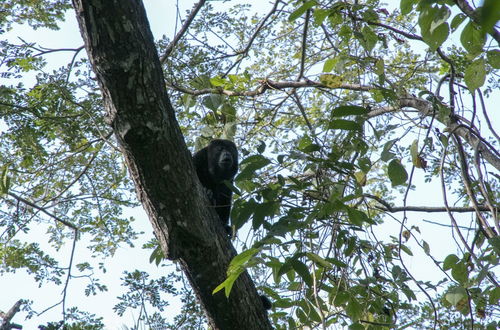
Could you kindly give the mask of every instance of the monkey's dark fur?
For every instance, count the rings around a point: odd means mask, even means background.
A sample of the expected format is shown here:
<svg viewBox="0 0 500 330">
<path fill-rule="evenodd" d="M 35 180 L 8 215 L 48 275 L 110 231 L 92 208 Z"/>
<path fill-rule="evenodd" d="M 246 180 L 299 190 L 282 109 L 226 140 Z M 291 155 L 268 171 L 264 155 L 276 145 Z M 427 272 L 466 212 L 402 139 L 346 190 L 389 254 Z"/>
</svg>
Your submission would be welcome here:
<svg viewBox="0 0 500 330">
<path fill-rule="evenodd" d="M 223 226 L 230 232 L 229 221 L 229 217 L 231 208 L 232 192 L 225 182 L 232 183 L 233 179 L 236 174 L 238 167 L 238 152 L 236 146 L 232 141 L 221 139 L 216 139 L 211 141 L 209 145 L 196 152 L 193 157 L 193 161 L 196 168 L 197 174 L 200 181 L 206 190 L 207 194 L 219 217 Z"/>
<path fill-rule="evenodd" d="M 217 213 L 222 224 L 228 233 L 232 232 L 229 226 L 229 217 L 231 208 L 232 192 L 225 182 L 232 183 L 238 168 L 238 152 L 236 146 L 232 141 L 221 139 L 216 139 L 211 141 L 209 145 L 203 148 L 194 154 L 193 159 L 198 178 L 206 190 L 208 196 Z M 272 302 L 265 296 L 261 294 L 260 298 L 265 309 L 268 310 L 272 308 Z"/>
</svg>

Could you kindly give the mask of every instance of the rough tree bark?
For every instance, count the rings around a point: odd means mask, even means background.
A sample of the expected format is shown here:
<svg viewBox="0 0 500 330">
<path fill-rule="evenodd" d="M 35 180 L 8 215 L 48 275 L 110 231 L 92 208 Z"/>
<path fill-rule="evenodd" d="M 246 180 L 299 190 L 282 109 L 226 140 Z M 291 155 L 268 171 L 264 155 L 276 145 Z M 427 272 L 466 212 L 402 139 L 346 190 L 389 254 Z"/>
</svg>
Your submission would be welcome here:
<svg viewBox="0 0 500 330">
<path fill-rule="evenodd" d="M 137 0 L 72 0 L 89 58 L 100 85 L 107 114 L 106 120 L 112 127 L 125 158 L 139 198 L 148 215 L 166 258 L 179 261 L 207 315 L 210 325 L 215 329 L 272 329 L 254 285 L 247 273 L 242 274 L 233 287 L 228 300 L 222 292 L 212 295 L 212 290 L 225 279 L 227 267 L 236 252 L 218 222 L 216 213 L 210 209 L 197 180 L 193 165 L 167 94 L 158 56 L 142 2 Z"/>
</svg>

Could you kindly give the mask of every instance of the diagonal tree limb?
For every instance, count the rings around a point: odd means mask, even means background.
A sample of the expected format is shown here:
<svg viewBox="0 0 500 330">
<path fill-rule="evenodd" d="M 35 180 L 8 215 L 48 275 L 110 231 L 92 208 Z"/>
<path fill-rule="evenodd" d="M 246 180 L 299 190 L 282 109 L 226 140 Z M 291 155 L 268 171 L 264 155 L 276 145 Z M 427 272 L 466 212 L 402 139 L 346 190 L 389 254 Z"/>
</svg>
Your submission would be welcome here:
<svg viewBox="0 0 500 330">
<path fill-rule="evenodd" d="M 174 37 L 174 38 L 169 44 L 166 49 L 164 53 L 160 58 L 160 61 L 163 65 L 169 56 L 179 41 L 187 31 L 189 27 L 199 11 L 203 6 L 205 4 L 206 0 L 200 0 L 193 8 L 190 13 L 188 17 L 178 32 Z"/>
</svg>

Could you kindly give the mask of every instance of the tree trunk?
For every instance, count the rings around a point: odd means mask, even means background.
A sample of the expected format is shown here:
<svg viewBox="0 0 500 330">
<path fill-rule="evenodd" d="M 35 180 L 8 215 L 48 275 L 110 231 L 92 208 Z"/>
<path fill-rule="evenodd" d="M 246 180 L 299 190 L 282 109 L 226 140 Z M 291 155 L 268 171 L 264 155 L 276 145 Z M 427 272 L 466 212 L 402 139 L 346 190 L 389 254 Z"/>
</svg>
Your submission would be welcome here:
<svg viewBox="0 0 500 330">
<path fill-rule="evenodd" d="M 212 295 L 213 289 L 225 280 L 228 264 L 236 253 L 218 220 L 216 213 L 210 208 L 196 177 L 190 154 L 187 149 L 167 94 L 158 56 L 142 2 L 137 0 L 72 0 L 89 58 L 100 85 L 107 114 L 107 121 L 113 129 L 122 151 L 139 198 L 148 215 L 165 255 L 170 259 L 179 261 L 207 315 L 210 325 L 215 329 L 270 329 L 271 325 L 252 281 L 247 273 L 242 274 L 233 287 L 228 300 L 222 292 Z"/>
</svg>

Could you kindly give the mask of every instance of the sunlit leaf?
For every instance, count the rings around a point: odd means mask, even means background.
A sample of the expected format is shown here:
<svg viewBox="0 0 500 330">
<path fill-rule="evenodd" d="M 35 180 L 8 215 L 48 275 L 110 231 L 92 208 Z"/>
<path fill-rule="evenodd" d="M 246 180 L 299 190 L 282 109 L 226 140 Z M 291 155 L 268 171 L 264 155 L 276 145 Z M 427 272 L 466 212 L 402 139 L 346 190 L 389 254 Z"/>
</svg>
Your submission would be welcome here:
<svg viewBox="0 0 500 330">
<path fill-rule="evenodd" d="M 321 74 L 319 78 L 321 83 L 327 87 L 332 88 L 337 88 L 341 86 L 343 82 L 343 78 L 341 76 L 332 74 Z"/>
<path fill-rule="evenodd" d="M 410 13 L 417 0 L 401 0 L 400 3 L 400 8 L 402 15 L 406 15 Z"/>
<path fill-rule="evenodd" d="M 317 4 L 317 2 L 313 0 L 309 0 L 311 1 L 307 1 L 301 6 L 291 13 L 288 19 L 290 22 L 295 20 L 304 14 L 307 10 L 311 8 Z"/>
<path fill-rule="evenodd" d="M 485 35 L 481 31 L 480 27 L 471 21 L 464 27 L 461 33 L 460 38 L 462 46 L 470 53 L 474 56 L 482 51 L 484 45 L 486 41 Z"/>
<path fill-rule="evenodd" d="M 456 287 L 458 288 L 453 289 L 445 295 L 446 300 L 451 304 L 456 307 L 462 300 L 467 299 L 467 293 L 465 289 L 461 287 Z"/>
<path fill-rule="evenodd" d="M 486 64 L 484 58 L 479 58 L 469 65 L 466 69 L 464 75 L 464 81 L 468 88 L 471 92 L 479 88 L 484 84 L 486 77 Z"/>
</svg>

